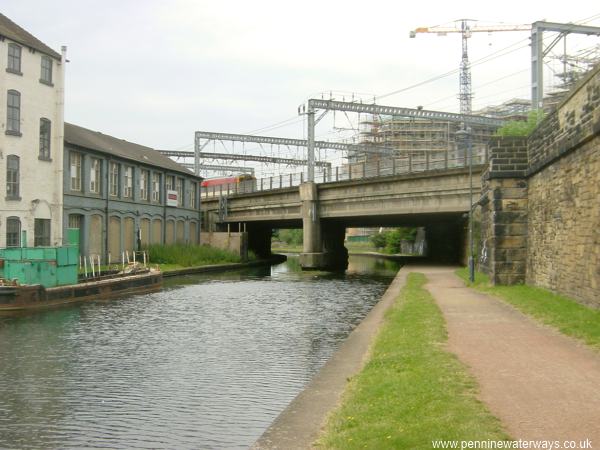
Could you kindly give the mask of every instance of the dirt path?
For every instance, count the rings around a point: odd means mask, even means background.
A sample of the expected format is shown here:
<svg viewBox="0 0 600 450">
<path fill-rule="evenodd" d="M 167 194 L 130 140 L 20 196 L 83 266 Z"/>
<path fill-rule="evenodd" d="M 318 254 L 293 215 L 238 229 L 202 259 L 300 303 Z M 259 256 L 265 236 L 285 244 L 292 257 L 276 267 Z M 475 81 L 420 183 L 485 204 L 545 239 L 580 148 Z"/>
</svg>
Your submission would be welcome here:
<svg viewBox="0 0 600 450">
<path fill-rule="evenodd" d="M 446 319 L 449 336 L 449 350 L 453 352 L 468 366 L 480 385 L 480 398 L 505 425 L 508 432 L 514 439 L 539 440 L 591 440 L 594 448 L 600 448 L 600 354 L 549 328 L 538 324 L 505 303 L 467 288 L 453 273 L 454 269 L 419 267 L 414 266 L 408 270 L 425 273 L 429 281 L 426 287 L 436 299 Z"/>
</svg>

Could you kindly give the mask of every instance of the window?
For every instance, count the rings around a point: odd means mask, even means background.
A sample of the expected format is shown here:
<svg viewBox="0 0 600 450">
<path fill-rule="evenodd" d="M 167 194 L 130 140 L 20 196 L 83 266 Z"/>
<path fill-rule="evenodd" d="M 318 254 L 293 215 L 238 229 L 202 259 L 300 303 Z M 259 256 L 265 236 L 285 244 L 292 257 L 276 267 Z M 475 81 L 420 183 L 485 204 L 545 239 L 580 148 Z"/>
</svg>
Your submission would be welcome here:
<svg viewBox="0 0 600 450">
<path fill-rule="evenodd" d="M 148 199 L 148 184 L 149 172 L 146 170 L 142 170 L 140 174 L 140 197 L 143 201 Z"/>
<path fill-rule="evenodd" d="M 43 246 L 50 246 L 50 219 L 34 219 L 34 247 Z"/>
<path fill-rule="evenodd" d="M 171 175 L 167 175 L 166 177 L 165 184 L 166 190 L 174 190 L 175 186 L 175 177 Z"/>
<path fill-rule="evenodd" d="M 123 197 L 127 198 L 131 198 L 132 197 L 133 175 L 133 167 L 129 166 L 125 168 L 124 175 L 124 186 Z"/>
<path fill-rule="evenodd" d="M 7 199 L 19 199 L 19 180 L 20 176 L 19 172 L 20 161 L 18 156 L 14 155 L 8 155 L 7 158 L 6 191 L 6 195 Z"/>
<path fill-rule="evenodd" d="M 156 202 L 160 202 L 160 174 L 156 172 L 152 174 L 152 201 Z"/>
<path fill-rule="evenodd" d="M 189 194 L 189 207 L 193 209 L 197 208 L 196 207 L 196 183 L 192 182 L 190 183 Z"/>
<path fill-rule="evenodd" d="M 6 247 L 19 247 L 20 243 L 21 225 L 19 217 L 8 217 L 6 223 Z"/>
<path fill-rule="evenodd" d="M 183 179 L 181 178 L 177 178 L 176 181 L 176 188 L 178 197 L 177 198 L 178 206 L 183 206 L 184 202 L 183 193 Z"/>
<path fill-rule="evenodd" d="M 9 134 L 20 135 L 20 106 L 21 100 L 19 92 L 14 90 L 9 90 L 7 97 L 7 118 L 6 133 Z"/>
<path fill-rule="evenodd" d="M 79 214 L 70 214 L 68 217 L 68 227 L 74 229 L 81 229 L 82 223 L 83 215 Z"/>
<path fill-rule="evenodd" d="M 81 154 L 74 152 L 70 152 L 69 156 L 70 162 L 70 189 L 73 191 L 81 191 Z"/>
<path fill-rule="evenodd" d="M 109 194 L 112 196 L 118 196 L 119 192 L 119 165 L 115 162 L 110 162 L 109 167 Z"/>
<path fill-rule="evenodd" d="M 10 43 L 8 46 L 8 58 L 7 71 L 12 73 L 21 74 L 21 48 L 18 44 Z"/>
<path fill-rule="evenodd" d="M 52 85 L 52 71 L 53 63 L 51 58 L 42 54 L 41 61 L 41 69 L 40 82 L 47 84 Z"/>
<path fill-rule="evenodd" d="M 42 118 L 40 120 L 40 140 L 39 159 L 50 160 L 51 131 L 51 123 L 48 119 Z"/>
<path fill-rule="evenodd" d="M 101 163 L 100 159 L 96 158 L 92 158 L 90 166 L 90 182 L 89 189 L 91 193 L 100 194 L 101 178 Z"/>
</svg>

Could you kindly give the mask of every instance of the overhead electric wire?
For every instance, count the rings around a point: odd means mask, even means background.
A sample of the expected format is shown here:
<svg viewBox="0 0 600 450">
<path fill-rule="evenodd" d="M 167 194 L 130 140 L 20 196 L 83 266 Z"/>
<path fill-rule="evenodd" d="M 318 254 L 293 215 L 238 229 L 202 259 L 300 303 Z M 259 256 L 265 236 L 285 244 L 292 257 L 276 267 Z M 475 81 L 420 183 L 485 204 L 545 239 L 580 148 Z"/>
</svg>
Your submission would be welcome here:
<svg viewBox="0 0 600 450">
<path fill-rule="evenodd" d="M 471 67 L 485 63 L 506 55 L 524 48 L 528 47 L 530 43 L 504 53 L 497 55 L 499 53 L 509 49 L 524 42 L 528 42 L 531 38 L 527 37 L 516 42 L 508 46 L 498 50 L 478 60 L 471 62 Z M 404 88 L 381 95 L 375 97 L 379 99 L 395 95 L 438 80 L 457 73 L 461 70 L 457 67 L 456 69 L 449 71 L 426 80 Z M 576 21 L 579 23 L 585 23 L 595 19 L 595 18 L 600 17 L 600 13 L 580 21 Z M 544 40 L 549 39 L 549 37 L 544 37 Z"/>
<path fill-rule="evenodd" d="M 527 47 L 529 44 L 512 49 L 514 47 L 524 42 L 529 41 L 529 37 L 503 48 L 472 62 L 471 67 L 483 64 Z M 407 87 L 400 89 L 378 96 L 373 96 L 374 101 L 416 88 L 458 73 L 461 68 L 457 68 L 452 70 Z M 304 121 L 304 117 L 294 116 L 271 125 L 250 131 L 246 134 L 260 133 L 298 124 Z M 507 78 L 526 71 L 529 69 L 524 69 L 477 86 L 476 89 L 492 84 L 503 79 Z M 372 94 L 362 93 L 353 93 L 349 91 L 335 90 L 331 90 L 330 93 L 337 93 L 341 94 L 348 93 L 348 95 L 370 96 Z M 576 22 L 578 23 L 586 23 L 600 17 L 600 13 Z M 446 99 L 454 97 L 453 95 L 427 104 L 430 105 L 438 103 Z M 318 136 L 318 137 L 325 136 L 339 132 L 334 130 Z M 191 147 L 192 145 L 188 144 L 177 148 L 177 150 Z M 509 90 L 512 91 L 523 88 L 522 87 Z M 486 98 L 491 96 L 486 96 L 478 98 Z M 498 92 L 493 95 L 499 95 Z"/>
</svg>

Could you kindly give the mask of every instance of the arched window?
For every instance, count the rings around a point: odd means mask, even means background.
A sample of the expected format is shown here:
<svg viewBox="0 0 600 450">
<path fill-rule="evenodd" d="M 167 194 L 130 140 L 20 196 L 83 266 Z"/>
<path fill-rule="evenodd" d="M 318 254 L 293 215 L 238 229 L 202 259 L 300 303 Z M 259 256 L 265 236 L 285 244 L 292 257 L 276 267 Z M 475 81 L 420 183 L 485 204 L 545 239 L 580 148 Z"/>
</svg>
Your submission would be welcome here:
<svg viewBox="0 0 600 450">
<path fill-rule="evenodd" d="M 7 71 L 11 73 L 21 74 L 21 48 L 18 44 L 10 43 L 8 46 Z"/>
<path fill-rule="evenodd" d="M 7 218 L 6 227 L 6 247 L 19 247 L 20 245 L 21 223 L 19 218 L 13 216 Z"/>
<path fill-rule="evenodd" d="M 7 134 L 20 135 L 20 113 L 21 97 L 19 92 L 15 90 L 9 90 L 7 94 L 7 119 L 6 132 Z"/>
<path fill-rule="evenodd" d="M 41 67 L 40 82 L 47 84 L 52 86 L 52 67 L 53 63 L 51 58 L 42 54 L 41 59 Z"/>
<path fill-rule="evenodd" d="M 40 138 L 39 159 L 49 160 L 51 156 L 51 121 L 45 118 L 40 118 Z"/>
<path fill-rule="evenodd" d="M 14 155 L 7 155 L 6 191 L 6 195 L 7 199 L 19 199 L 20 185 L 20 160 L 18 156 Z"/>
</svg>

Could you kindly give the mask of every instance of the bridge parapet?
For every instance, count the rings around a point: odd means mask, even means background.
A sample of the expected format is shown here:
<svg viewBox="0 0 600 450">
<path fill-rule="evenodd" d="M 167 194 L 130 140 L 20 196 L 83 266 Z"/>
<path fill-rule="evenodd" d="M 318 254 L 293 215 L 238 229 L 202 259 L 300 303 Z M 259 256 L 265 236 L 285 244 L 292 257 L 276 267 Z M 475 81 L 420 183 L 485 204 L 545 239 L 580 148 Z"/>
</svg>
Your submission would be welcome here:
<svg viewBox="0 0 600 450">
<path fill-rule="evenodd" d="M 451 169 L 464 168 L 468 166 L 468 161 L 463 154 L 450 157 L 448 152 L 433 151 L 435 152 L 412 151 L 403 153 L 400 157 L 368 162 L 353 163 L 324 170 L 314 179 L 317 184 L 358 180 L 392 176 L 444 171 Z M 295 173 L 242 181 L 238 183 L 231 183 L 200 188 L 202 199 L 217 197 L 276 190 L 297 187 L 307 180 L 306 172 Z M 472 163 L 475 167 L 485 164 L 488 160 L 487 152 L 481 155 L 473 155 Z"/>
</svg>

